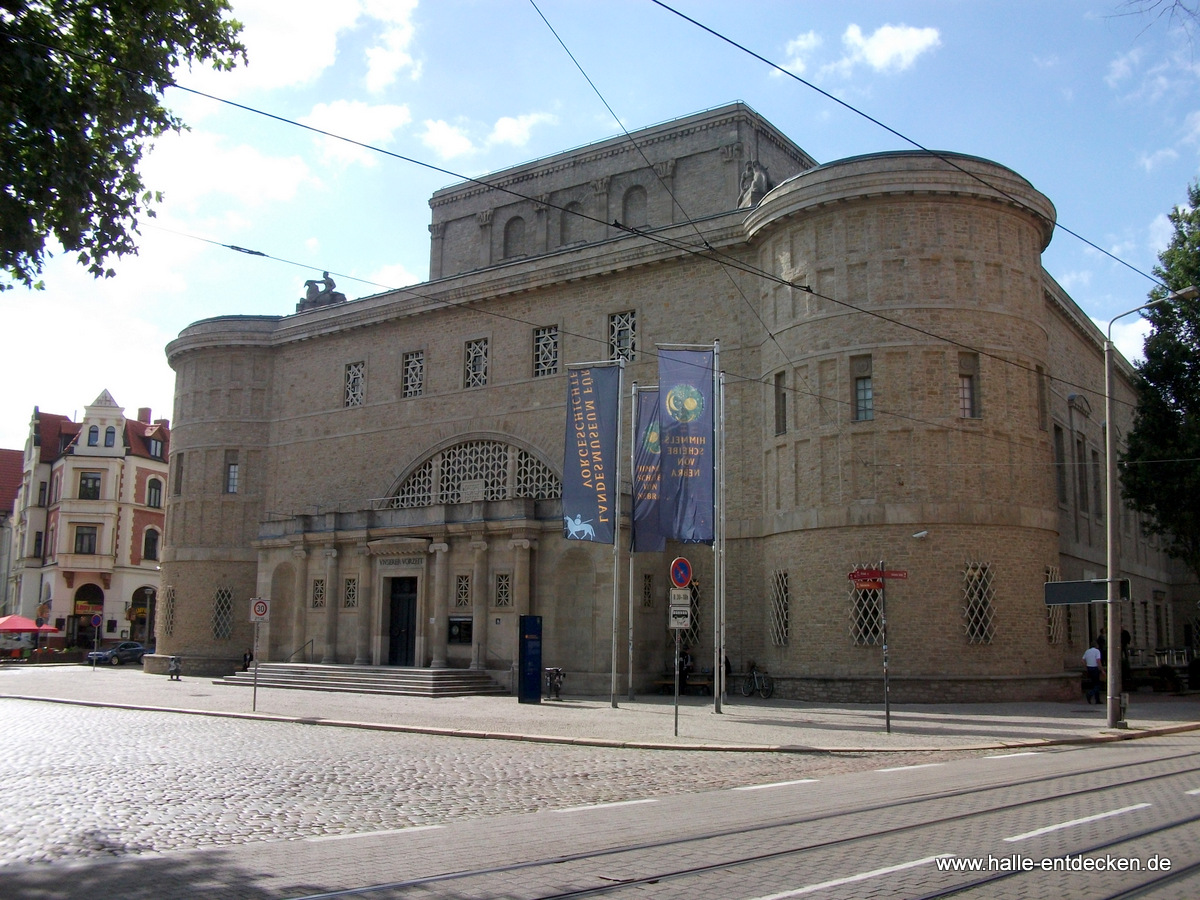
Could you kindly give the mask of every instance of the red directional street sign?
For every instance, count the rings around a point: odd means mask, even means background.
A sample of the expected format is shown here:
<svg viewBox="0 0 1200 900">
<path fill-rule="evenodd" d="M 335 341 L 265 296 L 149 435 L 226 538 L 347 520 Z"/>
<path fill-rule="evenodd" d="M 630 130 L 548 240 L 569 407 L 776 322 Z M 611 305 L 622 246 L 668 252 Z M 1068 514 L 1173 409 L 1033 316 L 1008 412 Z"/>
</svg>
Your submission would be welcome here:
<svg viewBox="0 0 1200 900">
<path fill-rule="evenodd" d="M 855 581 L 872 580 L 877 580 L 885 576 L 883 570 L 869 569 L 857 569 L 852 571 L 848 574 L 848 578 Z"/>
<path fill-rule="evenodd" d="M 677 588 L 686 588 L 690 584 L 692 577 L 692 568 L 690 563 L 686 558 L 678 557 L 673 560 L 670 567 L 670 576 L 672 584 Z"/>
<path fill-rule="evenodd" d="M 885 570 L 882 574 L 885 579 L 890 579 L 905 580 L 908 578 L 908 574 L 907 570 Z"/>
</svg>

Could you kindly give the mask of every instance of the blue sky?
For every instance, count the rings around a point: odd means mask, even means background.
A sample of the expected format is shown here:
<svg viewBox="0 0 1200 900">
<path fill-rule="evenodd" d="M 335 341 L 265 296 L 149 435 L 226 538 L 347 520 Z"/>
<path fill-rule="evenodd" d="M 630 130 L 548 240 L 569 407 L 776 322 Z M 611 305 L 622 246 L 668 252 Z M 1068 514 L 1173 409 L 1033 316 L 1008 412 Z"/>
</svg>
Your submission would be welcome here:
<svg viewBox="0 0 1200 900">
<path fill-rule="evenodd" d="M 1053 201 L 1062 224 L 1128 263 L 1115 262 L 1060 229 L 1043 257 L 1046 268 L 1093 318 L 1102 321 L 1142 303 L 1153 284 L 1146 276 L 1171 235 L 1166 216 L 1200 172 L 1200 31 L 1149 15 L 1121 0 L 941 0 L 937 2 L 729 2 L 677 0 L 669 4 L 926 147 L 981 155 L 1014 169 Z M 463 176 L 474 176 L 735 100 L 746 101 L 821 162 L 912 145 L 647 0 L 371 0 L 232 0 L 250 55 L 249 65 L 232 73 L 179 72 L 180 84 L 283 117 L 302 121 Z M 306 130 L 172 89 L 166 99 L 192 129 L 163 139 L 143 165 L 147 186 L 165 193 L 158 217 L 144 224 L 140 256 L 114 264 L 118 277 L 97 282 L 63 256 L 46 266 L 44 292 L 10 291 L 0 296 L 8 333 L 0 401 L 0 447 L 23 447 L 32 408 L 76 416 L 105 388 L 132 414 L 142 405 L 170 418 L 174 375 L 165 362 L 164 345 L 192 321 L 226 314 L 289 314 L 303 293 L 303 282 L 327 268 L 350 299 L 427 278 L 429 196 L 456 176 L 321 138 Z M 1141 347 L 1135 320 L 1113 332 L 1127 356 Z M 219 243 L 256 250 L 301 266 L 235 253 Z M 604 99 L 587 83 L 567 49 Z"/>
</svg>

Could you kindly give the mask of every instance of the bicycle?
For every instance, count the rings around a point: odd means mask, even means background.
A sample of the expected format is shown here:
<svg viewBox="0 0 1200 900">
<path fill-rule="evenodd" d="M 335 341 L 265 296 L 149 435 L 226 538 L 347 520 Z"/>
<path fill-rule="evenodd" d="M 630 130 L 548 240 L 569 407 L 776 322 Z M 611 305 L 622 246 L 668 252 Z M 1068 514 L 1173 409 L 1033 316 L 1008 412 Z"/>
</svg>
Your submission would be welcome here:
<svg viewBox="0 0 1200 900">
<path fill-rule="evenodd" d="M 757 692 L 762 699 L 769 699 L 774 693 L 774 679 L 765 671 L 760 671 L 754 663 L 750 663 L 748 672 L 743 681 L 741 688 L 742 695 L 748 697 Z"/>
</svg>

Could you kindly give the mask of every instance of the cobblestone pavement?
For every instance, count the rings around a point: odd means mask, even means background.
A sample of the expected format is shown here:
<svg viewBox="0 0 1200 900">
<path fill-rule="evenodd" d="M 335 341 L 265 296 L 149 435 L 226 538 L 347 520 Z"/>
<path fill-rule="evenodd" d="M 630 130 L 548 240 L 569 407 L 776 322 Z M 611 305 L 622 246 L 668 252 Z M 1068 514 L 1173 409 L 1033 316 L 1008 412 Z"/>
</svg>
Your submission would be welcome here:
<svg viewBox="0 0 1200 900">
<path fill-rule="evenodd" d="M 0 698 L 5 740 L 0 759 L 0 788 L 5 814 L 0 822 L 0 864 L 42 864 L 135 856 L 195 848 L 377 832 L 484 817 L 857 771 L 879 765 L 878 757 L 870 753 L 818 754 L 692 752 L 495 741 L 121 709 L 84 707 Z M 888 754 L 889 766 L 966 755 L 966 751 L 932 754 L 915 751 Z"/>
</svg>

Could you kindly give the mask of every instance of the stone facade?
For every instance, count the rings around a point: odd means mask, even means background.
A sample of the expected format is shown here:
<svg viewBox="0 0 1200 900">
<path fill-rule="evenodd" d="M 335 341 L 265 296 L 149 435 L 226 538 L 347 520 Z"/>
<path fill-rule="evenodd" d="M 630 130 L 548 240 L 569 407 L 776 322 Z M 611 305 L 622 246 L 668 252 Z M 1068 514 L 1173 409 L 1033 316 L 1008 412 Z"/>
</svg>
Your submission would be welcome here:
<svg viewBox="0 0 1200 900">
<path fill-rule="evenodd" d="M 884 602 L 894 699 L 1059 697 L 1076 691 L 1070 674 L 1096 626 L 1084 613 L 1047 615 L 1041 585 L 1103 560 L 1102 522 L 1058 489 L 1071 461 L 1055 459 L 1056 428 L 1102 450 L 1096 413 L 1080 418 L 1081 398 L 1103 409 L 1101 335 L 1040 265 L 1056 215 L 1050 201 L 1012 171 L 989 161 L 955 154 L 885 153 L 819 165 L 750 109 L 736 103 L 634 133 L 585 147 L 436 193 L 432 200 L 430 283 L 285 317 L 239 316 L 194 323 L 167 350 L 177 375 L 175 420 L 160 653 L 187 657 L 192 671 L 228 672 L 251 641 L 249 598 L 270 597 L 272 621 L 261 630 L 260 659 L 484 668 L 507 682 L 515 661 L 518 615 L 543 616 L 545 664 L 566 667 L 571 691 L 607 691 L 612 656 L 614 571 L 611 547 L 563 540 L 560 502 L 567 364 L 627 355 L 626 382 L 656 383 L 655 343 L 720 343 L 726 382 L 727 653 L 737 670 L 753 659 L 776 675 L 782 695 L 818 699 L 878 700 Z M 620 558 L 620 664 L 631 609 L 635 684 L 656 680 L 670 657 L 667 563 L 685 550 L 696 571 L 695 657 L 713 660 L 712 552 L 704 546 L 653 553 Z M 1176 580 L 1163 558 L 1128 531 L 1139 565 L 1135 598 L 1171 605 Z M 880 563 L 909 577 L 856 588 L 846 573 Z M 772 187 L 761 199 L 744 185 L 755 162 Z M 1073 516 L 1090 528 L 1076 539 Z M 1167 639 L 1165 623 L 1146 645 Z"/>
</svg>

